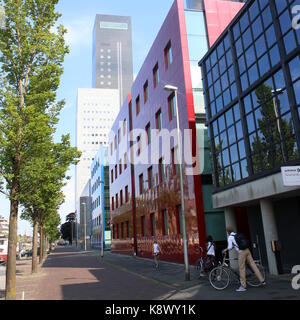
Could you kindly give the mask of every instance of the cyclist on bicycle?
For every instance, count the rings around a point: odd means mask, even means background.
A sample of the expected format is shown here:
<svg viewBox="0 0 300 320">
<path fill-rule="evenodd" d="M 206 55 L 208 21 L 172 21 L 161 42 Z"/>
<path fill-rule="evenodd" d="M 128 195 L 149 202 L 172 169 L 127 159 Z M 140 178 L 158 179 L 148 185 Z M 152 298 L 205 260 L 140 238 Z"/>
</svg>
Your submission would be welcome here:
<svg viewBox="0 0 300 320">
<path fill-rule="evenodd" d="M 200 277 L 201 277 L 205 276 L 204 272 L 208 270 L 206 269 L 209 269 L 214 266 L 215 262 L 215 244 L 213 240 L 212 236 L 209 235 L 206 240 L 208 242 L 206 243 L 207 249 L 207 254 L 204 260 L 203 267 L 201 271 L 200 272 Z"/>
<path fill-rule="evenodd" d="M 254 261 L 251 253 L 249 249 L 250 248 L 239 248 L 238 243 L 237 245 L 236 237 L 237 233 L 233 232 L 233 228 L 231 227 L 227 227 L 226 229 L 228 236 L 228 245 L 227 249 L 223 250 L 223 254 L 233 249 L 235 249 L 238 253 L 238 261 L 240 278 L 241 286 L 235 291 L 240 292 L 247 291 L 246 286 L 246 261 L 252 269 L 256 276 L 259 280 L 261 284 L 262 285 L 266 285 L 266 284 L 262 275 L 258 269 Z"/>
</svg>

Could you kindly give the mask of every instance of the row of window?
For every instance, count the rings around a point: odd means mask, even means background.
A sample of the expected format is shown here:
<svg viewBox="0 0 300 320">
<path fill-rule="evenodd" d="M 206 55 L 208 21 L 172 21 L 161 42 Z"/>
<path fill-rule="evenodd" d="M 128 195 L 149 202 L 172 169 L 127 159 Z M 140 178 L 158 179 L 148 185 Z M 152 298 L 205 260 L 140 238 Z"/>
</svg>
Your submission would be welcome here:
<svg viewBox="0 0 300 320">
<path fill-rule="evenodd" d="M 123 223 L 113 225 L 113 236 L 112 234 L 113 239 L 120 239 L 129 238 L 129 221 L 125 221 L 127 222 L 121 222 Z M 119 229 L 120 227 L 120 231 Z"/>
<path fill-rule="evenodd" d="M 115 165 L 115 169 L 112 169 L 111 172 L 111 183 L 115 182 L 114 181 L 115 178 L 115 181 L 118 177 L 118 166 L 119 168 L 119 175 L 121 175 L 123 171 L 123 168 L 122 161 L 120 158 L 119 163 L 119 165 Z M 123 161 L 124 165 L 124 171 L 126 170 L 128 166 L 127 161 L 127 152 L 126 154 L 125 152 Z"/>
<path fill-rule="evenodd" d="M 98 217 L 92 220 L 92 228 L 94 228 L 100 225 L 100 216 L 98 216 Z"/>
<path fill-rule="evenodd" d="M 92 203 L 92 210 L 93 210 L 97 209 L 100 205 L 100 196 L 98 196 Z"/>
<path fill-rule="evenodd" d="M 121 130 L 121 128 L 119 128 L 118 131 L 118 135 L 115 135 L 114 137 L 114 141 L 110 143 L 110 149 L 111 157 L 113 154 L 113 149 L 116 150 L 117 150 L 117 144 L 120 144 L 122 139 Z M 125 119 L 124 118 L 122 127 L 123 135 L 124 136 L 126 136 L 127 128 L 127 120 Z"/>
<path fill-rule="evenodd" d="M 147 180 L 144 180 L 144 175 L 143 173 L 139 175 L 139 194 L 141 195 L 144 193 L 145 189 L 144 187 L 146 182 L 148 189 L 149 190 L 150 190 L 154 187 L 153 166 L 150 166 L 147 170 Z M 159 185 L 165 181 L 166 173 L 165 165 L 164 162 L 163 158 L 159 158 L 158 169 L 158 181 Z M 172 171 L 173 175 L 176 175 L 178 171 L 178 167 L 175 163 L 175 149 L 173 148 L 172 147 L 171 151 Z"/>
<path fill-rule="evenodd" d="M 115 224 L 113 226 L 113 239 L 120 239 L 129 238 L 129 220 L 121 223 Z M 162 226 L 161 234 L 164 236 L 169 235 L 170 231 L 170 225 L 169 212 L 165 209 L 163 209 L 160 214 L 161 222 L 161 228 Z M 157 234 L 157 224 L 156 214 L 154 213 L 149 215 L 150 236 L 155 237 Z M 182 234 L 182 218 L 181 205 L 177 205 L 175 212 L 176 216 L 177 232 L 178 235 Z M 140 229 L 138 232 L 142 238 L 146 236 L 146 217 L 144 214 L 140 219 Z"/>
<path fill-rule="evenodd" d="M 165 70 L 168 70 L 169 66 L 172 64 L 173 60 L 171 42 L 170 40 L 164 50 Z M 157 62 L 153 69 L 153 85 L 154 89 L 156 88 L 159 82 L 160 77 L 159 76 L 159 66 Z M 143 86 L 143 92 L 144 104 L 146 104 L 148 100 L 148 89 L 149 85 L 148 80 L 146 80 Z M 139 114 L 140 110 L 140 95 L 138 95 L 135 100 L 136 108 L 136 116 Z"/>
<path fill-rule="evenodd" d="M 125 189 L 125 199 L 123 199 L 123 190 L 120 190 L 120 195 L 119 194 L 116 194 L 115 197 L 113 195 L 111 202 L 111 209 L 113 212 L 116 208 L 117 209 L 127 203 L 128 203 L 129 199 L 129 195 L 128 186 L 126 186 Z M 119 204 L 119 199 L 120 199 L 120 203 Z M 120 196 L 120 198 L 118 197 Z"/>
</svg>

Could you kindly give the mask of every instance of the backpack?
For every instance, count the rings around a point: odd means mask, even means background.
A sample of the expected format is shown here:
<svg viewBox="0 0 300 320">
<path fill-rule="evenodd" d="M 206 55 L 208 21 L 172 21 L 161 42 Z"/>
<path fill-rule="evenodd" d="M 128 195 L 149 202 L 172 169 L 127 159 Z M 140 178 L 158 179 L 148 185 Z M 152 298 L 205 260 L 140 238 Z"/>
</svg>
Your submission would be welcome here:
<svg viewBox="0 0 300 320">
<path fill-rule="evenodd" d="M 234 236 L 234 237 L 239 249 L 241 250 L 245 250 L 249 248 L 249 242 L 245 237 L 244 235 L 240 233 L 236 233 Z"/>
</svg>

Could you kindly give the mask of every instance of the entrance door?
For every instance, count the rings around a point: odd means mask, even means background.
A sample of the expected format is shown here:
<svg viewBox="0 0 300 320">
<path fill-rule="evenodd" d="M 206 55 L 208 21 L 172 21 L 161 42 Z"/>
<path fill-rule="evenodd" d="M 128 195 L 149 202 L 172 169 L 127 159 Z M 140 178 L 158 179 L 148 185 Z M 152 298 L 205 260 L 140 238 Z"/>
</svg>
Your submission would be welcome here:
<svg viewBox="0 0 300 320">
<path fill-rule="evenodd" d="M 256 206 L 252 206 L 247 208 L 249 228 L 252 246 L 252 250 L 254 259 L 261 259 L 262 263 L 264 267 L 268 268 L 268 262 L 266 249 L 265 242 L 264 232 L 261 214 L 260 206 L 258 205 Z"/>
</svg>

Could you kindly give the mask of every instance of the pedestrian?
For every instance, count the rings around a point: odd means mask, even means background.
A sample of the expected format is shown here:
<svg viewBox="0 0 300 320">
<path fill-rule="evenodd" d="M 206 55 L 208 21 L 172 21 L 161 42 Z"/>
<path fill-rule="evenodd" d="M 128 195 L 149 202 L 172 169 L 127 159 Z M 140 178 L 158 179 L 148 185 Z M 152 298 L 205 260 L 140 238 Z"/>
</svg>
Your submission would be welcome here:
<svg viewBox="0 0 300 320">
<path fill-rule="evenodd" d="M 205 276 L 204 272 L 205 272 L 211 268 L 215 263 L 215 244 L 211 235 L 209 235 L 206 240 L 206 245 L 207 253 L 205 258 L 203 262 L 203 266 L 201 271 L 200 272 L 200 277 L 201 277 Z"/>
<path fill-rule="evenodd" d="M 157 240 L 154 240 L 153 249 L 153 253 L 155 265 L 157 269 L 159 268 L 159 264 L 160 252 L 160 248 L 157 242 Z"/>
<path fill-rule="evenodd" d="M 230 250 L 235 249 L 238 253 L 238 264 L 239 268 L 240 280 L 241 286 L 235 291 L 239 292 L 243 292 L 247 290 L 246 279 L 246 262 L 247 262 L 259 280 L 262 286 L 266 285 L 264 278 L 261 273 L 258 269 L 254 261 L 251 253 L 249 249 L 249 245 L 247 240 L 245 239 L 243 235 L 235 233 L 232 227 L 227 227 L 226 229 L 228 236 L 228 246 L 224 251 L 223 249 L 223 254 L 230 251 Z"/>
</svg>

